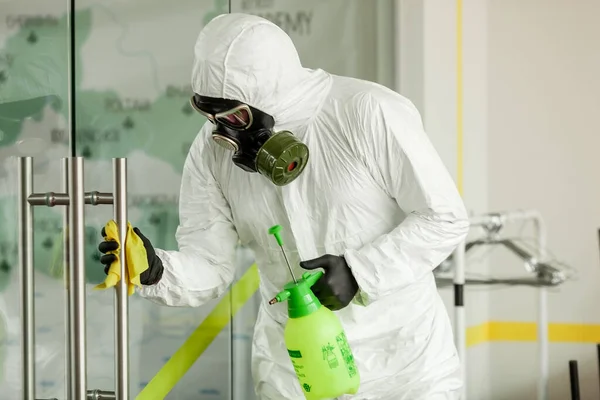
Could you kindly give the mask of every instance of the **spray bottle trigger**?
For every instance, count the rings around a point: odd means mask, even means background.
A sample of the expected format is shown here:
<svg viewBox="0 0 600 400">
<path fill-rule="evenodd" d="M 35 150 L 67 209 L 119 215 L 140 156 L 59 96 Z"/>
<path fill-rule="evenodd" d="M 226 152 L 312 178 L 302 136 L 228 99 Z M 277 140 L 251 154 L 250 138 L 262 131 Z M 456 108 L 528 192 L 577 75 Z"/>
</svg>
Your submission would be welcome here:
<svg viewBox="0 0 600 400">
<path fill-rule="evenodd" d="M 311 287 L 323 276 L 323 272 L 319 271 L 313 273 L 309 272 L 305 272 L 302 276 L 304 280 L 308 285 L 310 287 Z"/>
</svg>

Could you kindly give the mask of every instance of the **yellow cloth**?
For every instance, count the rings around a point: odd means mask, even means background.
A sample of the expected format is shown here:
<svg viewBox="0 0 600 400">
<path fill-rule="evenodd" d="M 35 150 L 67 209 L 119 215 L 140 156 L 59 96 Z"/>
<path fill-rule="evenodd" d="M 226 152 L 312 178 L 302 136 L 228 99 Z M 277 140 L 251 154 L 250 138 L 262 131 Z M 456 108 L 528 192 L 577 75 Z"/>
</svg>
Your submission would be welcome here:
<svg viewBox="0 0 600 400">
<path fill-rule="evenodd" d="M 129 221 L 127 225 L 126 246 L 126 265 L 129 279 L 128 286 L 129 296 L 135 292 L 135 286 L 141 287 L 140 276 L 143 272 L 149 268 L 146 250 L 142 240 L 134 231 Z M 116 241 L 119 245 L 118 250 L 107 252 L 116 256 L 115 261 L 111 264 L 106 278 L 104 282 L 96 286 L 94 289 L 106 289 L 114 286 L 121 280 L 119 259 L 121 247 L 119 240 L 118 226 L 114 220 L 110 220 L 105 227 L 105 240 L 111 240 Z"/>
</svg>

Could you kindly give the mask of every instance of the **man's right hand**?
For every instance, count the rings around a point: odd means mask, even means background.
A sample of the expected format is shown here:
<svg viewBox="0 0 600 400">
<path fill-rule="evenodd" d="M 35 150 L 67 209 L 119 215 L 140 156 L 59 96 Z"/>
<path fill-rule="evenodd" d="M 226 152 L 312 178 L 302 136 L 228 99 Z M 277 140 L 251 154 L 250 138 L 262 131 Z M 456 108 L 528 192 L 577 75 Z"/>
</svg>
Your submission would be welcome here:
<svg viewBox="0 0 600 400">
<path fill-rule="evenodd" d="M 133 228 L 133 231 L 139 236 L 143 243 L 146 251 L 149 268 L 140 275 L 140 282 L 144 285 L 152 285 L 158 283 L 162 276 L 164 268 L 162 262 L 156 253 L 150 241 L 142 234 L 138 228 Z M 113 240 L 104 240 L 99 244 L 98 249 L 103 254 L 100 259 L 100 261 L 104 266 L 104 271 L 107 275 L 111 264 L 115 261 L 116 257 L 114 254 L 107 254 L 108 252 L 117 250 L 118 246 L 117 242 Z M 101 234 L 104 239 L 106 236 L 105 228 L 102 228 Z"/>
</svg>

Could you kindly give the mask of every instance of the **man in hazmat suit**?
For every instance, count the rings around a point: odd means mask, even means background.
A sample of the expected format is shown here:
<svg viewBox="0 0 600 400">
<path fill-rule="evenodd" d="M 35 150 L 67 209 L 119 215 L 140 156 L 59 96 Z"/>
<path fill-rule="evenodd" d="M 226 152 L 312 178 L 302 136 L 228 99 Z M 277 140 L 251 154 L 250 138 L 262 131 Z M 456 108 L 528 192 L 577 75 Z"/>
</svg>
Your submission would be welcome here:
<svg viewBox="0 0 600 400">
<path fill-rule="evenodd" d="M 443 261 L 466 236 L 469 225 L 465 209 L 453 181 L 424 132 L 418 111 L 406 98 L 378 84 L 303 68 L 291 39 L 277 26 L 257 16 L 229 14 L 216 17 L 202 30 L 196 42 L 192 81 L 194 108 L 208 118 L 191 147 L 184 166 L 180 196 L 180 224 L 177 231 L 178 251 L 155 250 L 148 239 L 136 230 L 145 244 L 150 268 L 142 274 L 140 295 L 167 306 L 199 306 L 224 294 L 234 278 L 235 247 L 238 242 L 254 251 L 260 275 L 262 301 L 254 333 L 252 371 L 258 398 L 267 400 L 304 399 L 282 338 L 287 312 L 285 304 L 267 304 L 291 279 L 281 252 L 268 230 L 273 225 L 282 224 L 284 244 L 296 276 L 319 267 L 326 272 L 316 287 L 317 297 L 340 317 L 362 378 L 359 393 L 343 399 L 414 400 L 456 399 L 461 386 L 460 366 L 447 313 L 437 290 L 432 270 Z M 99 246 L 103 253 L 116 249 L 115 242 L 105 241 Z M 115 257 L 106 253 L 101 263 L 109 266 Z"/>
</svg>

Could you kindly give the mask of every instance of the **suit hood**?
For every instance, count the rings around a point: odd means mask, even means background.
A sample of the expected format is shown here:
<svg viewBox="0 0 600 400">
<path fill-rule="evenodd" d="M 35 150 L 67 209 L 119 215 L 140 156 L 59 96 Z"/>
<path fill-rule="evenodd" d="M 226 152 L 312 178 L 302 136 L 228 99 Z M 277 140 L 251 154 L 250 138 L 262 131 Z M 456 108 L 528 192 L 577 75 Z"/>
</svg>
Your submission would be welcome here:
<svg viewBox="0 0 600 400">
<path fill-rule="evenodd" d="M 220 15 L 209 22 L 200 33 L 195 45 L 195 56 L 192 75 L 192 88 L 196 94 L 211 97 L 238 100 L 274 116 L 277 129 L 292 129 L 306 123 L 319 109 L 331 86 L 331 76 L 324 71 L 308 69 L 303 67 L 296 49 L 289 36 L 276 25 L 261 17 L 237 13 Z"/>
</svg>

